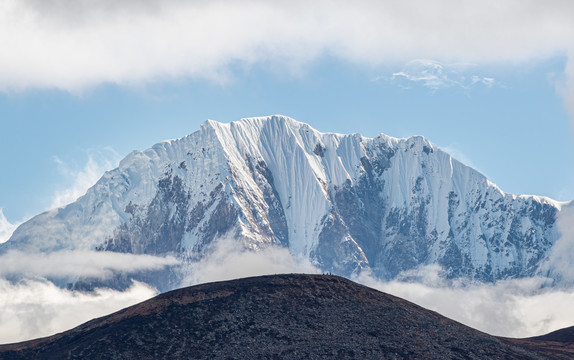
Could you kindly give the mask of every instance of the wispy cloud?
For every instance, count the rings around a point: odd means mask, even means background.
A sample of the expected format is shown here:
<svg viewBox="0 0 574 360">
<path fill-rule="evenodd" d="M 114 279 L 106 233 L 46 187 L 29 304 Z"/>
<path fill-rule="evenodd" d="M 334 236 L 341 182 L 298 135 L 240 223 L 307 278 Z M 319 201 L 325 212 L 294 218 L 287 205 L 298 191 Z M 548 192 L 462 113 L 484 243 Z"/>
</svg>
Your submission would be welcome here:
<svg viewBox="0 0 574 360">
<path fill-rule="evenodd" d="M 54 161 L 62 177 L 62 186 L 54 191 L 49 202 L 50 204 L 47 210 L 64 206 L 73 202 L 86 193 L 87 190 L 97 182 L 106 171 L 116 167 L 120 159 L 120 155 L 110 147 L 104 147 L 106 148 L 86 150 L 86 154 L 87 158 L 85 164 L 79 166 L 73 163 L 67 162 L 55 156 Z M 7 220 L 1 208 L 0 209 L 0 243 L 7 242 L 18 226 L 31 218 L 25 217 L 13 223 Z"/>
<path fill-rule="evenodd" d="M 21 341 L 47 336 L 70 329 L 94 318 L 106 315 L 113 312 L 148 299 L 157 294 L 156 290 L 144 284 L 135 282 L 130 288 L 123 292 L 106 289 L 98 289 L 93 292 L 82 292 L 63 290 L 47 280 L 26 280 L 16 283 L 0 278 L 0 304 L 2 304 L 0 314 L 0 343 L 9 343 Z"/>
<path fill-rule="evenodd" d="M 473 66 L 469 64 L 443 64 L 437 61 L 423 59 L 411 60 L 399 71 L 394 73 L 390 76 L 385 76 L 377 77 L 374 81 L 384 80 L 394 84 L 404 89 L 408 89 L 417 85 L 423 86 L 433 91 L 454 87 L 468 90 L 476 86 L 493 87 L 496 83 L 495 78 L 472 74 Z"/>
<path fill-rule="evenodd" d="M 215 241 L 202 259 L 184 268 L 186 272 L 181 286 L 185 286 L 208 282 L 226 280 L 251 276 L 286 273 L 319 273 L 320 271 L 305 258 L 291 254 L 288 249 L 271 245 L 257 252 L 244 247 L 239 241 L 226 237 L 222 237 Z"/>
<path fill-rule="evenodd" d="M 572 204 L 563 206 L 556 219 L 557 228 L 560 236 L 551 249 L 550 255 L 546 264 L 544 264 L 546 270 L 558 277 L 564 282 L 574 286 L 574 262 L 572 256 L 574 252 L 574 203 Z"/>
<path fill-rule="evenodd" d="M 439 146 L 441 150 L 445 151 L 455 159 L 465 165 L 470 167 L 486 176 L 487 174 L 478 166 L 472 161 L 470 157 L 466 155 L 464 151 L 462 150 L 460 145 L 456 143 L 452 143 L 446 146 Z"/>
<path fill-rule="evenodd" d="M 563 98 L 566 104 L 569 113 L 571 118 L 574 119 L 574 45 L 569 51 L 568 61 L 566 66 L 565 73 L 565 80 L 560 82 L 557 84 L 558 92 Z"/>
<path fill-rule="evenodd" d="M 94 251 L 59 251 L 48 253 L 34 253 L 15 251 L 9 251 L 0 256 L 0 277 L 12 276 L 33 278 L 44 277 L 48 278 L 83 277 L 89 277 L 104 278 L 110 276 L 115 272 L 129 273 L 147 270 L 157 270 L 165 267 L 179 264 L 179 260 L 171 256 L 162 257 L 142 254 L 142 255 L 112 252 Z"/>
<path fill-rule="evenodd" d="M 82 167 L 78 167 L 64 161 L 57 157 L 53 158 L 58 167 L 59 172 L 64 176 L 65 180 L 64 182 L 70 184 L 68 187 L 61 189 L 55 191 L 51 203 L 50 208 L 57 208 L 68 204 L 74 201 L 79 197 L 85 194 L 88 188 L 94 185 L 104 173 L 106 171 L 116 167 L 120 159 L 120 155 L 111 148 L 107 147 L 99 150 L 93 150 L 87 151 L 87 161 Z"/>
<path fill-rule="evenodd" d="M 10 237 L 16 228 L 18 224 L 13 224 L 8 221 L 5 216 L 1 208 L 0 209 L 0 243 L 6 242 Z"/>
</svg>

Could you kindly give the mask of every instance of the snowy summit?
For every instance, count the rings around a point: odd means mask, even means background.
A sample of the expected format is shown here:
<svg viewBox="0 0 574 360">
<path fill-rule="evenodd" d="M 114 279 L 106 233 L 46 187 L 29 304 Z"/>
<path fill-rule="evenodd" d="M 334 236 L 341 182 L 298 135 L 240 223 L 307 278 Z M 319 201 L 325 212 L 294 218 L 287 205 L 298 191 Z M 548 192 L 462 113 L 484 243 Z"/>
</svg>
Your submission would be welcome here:
<svg viewBox="0 0 574 360">
<path fill-rule="evenodd" d="M 0 251 L 15 249 L 26 251 L 94 250 L 175 256 L 185 264 L 200 259 L 211 245 L 223 238 L 235 240 L 242 246 L 256 251 L 271 246 L 287 247 L 293 255 L 305 257 L 322 270 L 346 276 L 368 269 L 380 279 L 389 279 L 421 265 L 439 264 L 449 276 L 488 281 L 537 275 L 552 275 L 546 263 L 553 245 L 559 237 L 555 219 L 564 204 L 543 197 L 507 195 L 481 174 L 459 162 L 421 136 L 399 139 L 381 134 L 375 138 L 319 132 L 308 125 L 284 116 L 275 115 L 224 123 L 209 120 L 196 132 L 180 139 L 161 142 L 144 151 L 134 151 L 122 160 L 118 168 L 108 172 L 75 203 L 38 215 L 19 227 L 8 242 L 1 245 Z M 161 290 L 178 287 L 179 276 L 174 269 L 145 277 Z"/>
</svg>

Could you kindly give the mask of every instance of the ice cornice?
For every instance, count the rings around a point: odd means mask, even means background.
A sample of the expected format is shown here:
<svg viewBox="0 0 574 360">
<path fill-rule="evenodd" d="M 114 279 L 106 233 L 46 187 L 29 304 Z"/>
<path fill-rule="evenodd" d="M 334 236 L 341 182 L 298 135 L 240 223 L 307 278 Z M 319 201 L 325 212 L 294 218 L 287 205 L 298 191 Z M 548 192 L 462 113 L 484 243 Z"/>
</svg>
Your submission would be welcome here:
<svg viewBox="0 0 574 360">
<path fill-rule="evenodd" d="M 276 124 L 279 125 L 286 125 L 294 129 L 303 127 L 313 129 L 307 124 L 296 120 L 287 116 L 276 114 L 278 115 L 270 115 L 266 116 L 242 118 L 237 121 L 225 122 L 221 122 L 211 119 L 209 119 L 202 124 L 201 128 L 228 128 L 232 126 L 240 126 L 238 127 L 246 126 L 260 128 L 267 126 Z"/>
<path fill-rule="evenodd" d="M 545 196 L 535 195 L 528 195 L 522 194 L 520 195 L 512 194 L 513 197 L 522 199 L 534 201 L 551 205 L 559 210 L 561 210 L 563 206 L 568 206 L 574 202 L 574 200 L 568 201 L 559 201 Z"/>
<path fill-rule="evenodd" d="M 312 128 L 308 124 L 298 121 L 290 117 L 284 115 L 276 114 L 272 115 L 257 117 L 242 118 L 237 122 L 240 123 L 253 124 L 262 125 L 266 123 L 279 124 L 285 124 L 295 128 L 305 127 Z"/>
<path fill-rule="evenodd" d="M 256 129 L 260 131 L 267 127 L 275 128 L 280 127 L 284 127 L 294 131 L 307 130 L 314 133 L 320 137 L 326 136 L 345 137 L 358 137 L 364 141 L 381 140 L 388 143 L 395 144 L 402 142 L 421 142 L 434 148 L 437 148 L 425 138 L 419 135 L 407 138 L 396 138 L 382 133 L 373 138 L 367 137 L 357 133 L 347 134 L 332 132 L 322 132 L 303 122 L 298 121 L 288 116 L 276 114 L 273 115 L 243 118 L 237 121 L 233 121 L 225 123 L 210 119 L 203 123 L 202 128 L 208 128 L 219 129 L 233 127 L 238 127 L 240 128 L 245 126 Z"/>
</svg>

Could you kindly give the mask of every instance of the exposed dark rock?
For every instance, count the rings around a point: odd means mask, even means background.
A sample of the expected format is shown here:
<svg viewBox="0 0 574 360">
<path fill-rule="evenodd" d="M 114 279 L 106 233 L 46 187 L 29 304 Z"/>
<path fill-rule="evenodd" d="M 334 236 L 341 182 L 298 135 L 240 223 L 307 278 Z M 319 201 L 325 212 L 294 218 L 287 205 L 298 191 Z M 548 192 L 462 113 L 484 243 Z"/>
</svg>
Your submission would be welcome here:
<svg viewBox="0 0 574 360">
<path fill-rule="evenodd" d="M 271 171 L 265 162 L 260 160 L 254 163 L 253 159 L 247 157 L 247 163 L 252 174 L 253 178 L 263 193 L 263 199 L 268 209 L 267 213 L 263 214 L 253 214 L 257 219 L 254 223 L 259 227 L 261 232 L 271 239 L 270 242 L 279 244 L 283 246 L 288 246 L 289 242 L 288 235 L 288 227 L 282 203 L 279 195 L 275 187 L 275 180 Z M 268 219 L 269 227 L 268 228 L 260 218 Z M 248 201 L 250 197 L 247 193 L 242 196 Z M 255 209 L 256 204 L 250 204 L 252 209 Z"/>
<path fill-rule="evenodd" d="M 314 153 L 319 156 L 322 157 L 323 157 L 326 149 L 322 144 L 318 143 L 317 143 L 314 149 Z"/>
<path fill-rule="evenodd" d="M 146 209 L 140 212 L 137 205 L 130 202 L 124 211 L 132 216 L 132 220 L 121 225 L 114 237 L 110 239 L 102 246 L 101 250 L 132 253 L 140 253 L 158 255 L 179 252 L 180 241 L 186 228 L 190 196 L 185 189 L 182 179 L 176 175 L 167 174 L 164 178 L 159 181 L 157 194 Z"/>
<path fill-rule="evenodd" d="M 316 259 L 321 269 L 328 272 L 350 274 L 357 271 L 362 267 L 367 267 L 368 263 L 367 259 L 354 240 L 346 235 L 348 230 L 337 214 L 330 214 L 323 219 L 322 231 L 319 235 L 319 243 L 316 250 L 310 256 Z"/>
</svg>

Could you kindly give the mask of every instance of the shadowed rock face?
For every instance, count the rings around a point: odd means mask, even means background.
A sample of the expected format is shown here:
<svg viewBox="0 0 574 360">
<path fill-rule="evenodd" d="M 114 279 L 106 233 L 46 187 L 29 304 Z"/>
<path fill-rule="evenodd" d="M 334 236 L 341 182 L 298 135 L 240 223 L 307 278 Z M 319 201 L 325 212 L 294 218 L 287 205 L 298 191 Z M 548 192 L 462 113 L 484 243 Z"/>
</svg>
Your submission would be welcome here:
<svg viewBox="0 0 574 360">
<path fill-rule="evenodd" d="M 544 359 L 541 355 L 470 328 L 406 301 L 336 276 L 316 275 L 274 275 L 199 285 L 172 291 L 105 317 L 93 320 L 69 331 L 46 338 L 15 344 L 0 346 L 0 359 L 80 358 L 85 359 L 107 358 L 124 359 L 190 358 L 239 359 L 481 359 Z"/>
</svg>

